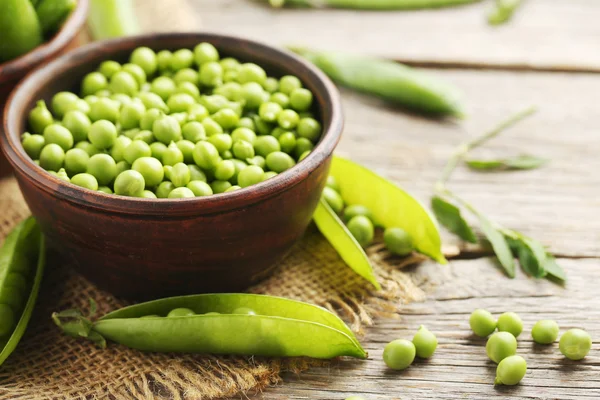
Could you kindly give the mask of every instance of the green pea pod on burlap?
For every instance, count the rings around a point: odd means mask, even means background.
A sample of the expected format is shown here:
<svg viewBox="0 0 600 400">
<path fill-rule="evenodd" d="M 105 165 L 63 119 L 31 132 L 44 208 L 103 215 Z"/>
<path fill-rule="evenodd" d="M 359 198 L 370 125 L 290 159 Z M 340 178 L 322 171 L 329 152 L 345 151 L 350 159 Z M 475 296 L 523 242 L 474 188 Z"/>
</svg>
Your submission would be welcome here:
<svg viewBox="0 0 600 400">
<path fill-rule="evenodd" d="M 11 231 L 0 250 L 0 366 L 15 349 L 24 333 L 33 311 L 41 283 L 45 261 L 45 247 L 44 238 L 34 218 L 28 218 Z"/>
<path fill-rule="evenodd" d="M 349 328 L 336 315 L 321 307 L 293 300 L 272 296 L 248 294 L 204 294 L 198 295 L 174 297 L 137 304 L 110 313 L 93 323 L 76 309 L 53 314 L 54 322 L 69 335 L 84 337 L 104 347 L 107 339 L 135 349 L 154 352 L 202 353 L 288 357 L 303 356 L 326 359 L 342 356 L 366 358 L 367 354 Z M 172 317 L 167 317 L 170 311 L 181 308 L 192 310 L 195 315 Z M 256 315 L 232 314 L 240 308 L 252 309 Z"/>
</svg>

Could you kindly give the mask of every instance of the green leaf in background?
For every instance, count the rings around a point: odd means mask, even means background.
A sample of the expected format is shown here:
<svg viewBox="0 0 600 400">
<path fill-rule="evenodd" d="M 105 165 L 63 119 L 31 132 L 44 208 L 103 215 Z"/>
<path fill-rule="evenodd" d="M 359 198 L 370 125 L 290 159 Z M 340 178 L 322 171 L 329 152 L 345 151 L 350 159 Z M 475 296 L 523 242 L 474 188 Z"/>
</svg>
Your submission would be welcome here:
<svg viewBox="0 0 600 400">
<path fill-rule="evenodd" d="M 432 209 L 439 222 L 451 232 L 457 235 L 462 239 L 471 243 L 477 243 L 477 238 L 470 226 L 463 217 L 459 208 L 438 196 L 434 196 L 431 201 Z"/>
<path fill-rule="evenodd" d="M 127 36 L 138 34 L 140 30 L 137 19 L 132 0 L 90 0 L 90 5 L 88 17 L 88 24 L 92 37 L 97 40 Z"/>
<path fill-rule="evenodd" d="M 491 12 L 488 15 L 488 23 L 491 25 L 499 25 L 504 23 L 510 20 L 515 12 L 522 2 L 522 0 L 495 0 L 495 5 Z"/>
<path fill-rule="evenodd" d="M 544 266 L 547 273 L 547 275 L 555 278 L 562 281 L 566 281 L 567 279 L 566 273 L 562 267 L 560 267 L 553 256 L 547 253 L 546 262 Z"/>
<path fill-rule="evenodd" d="M 428 211 L 416 199 L 396 185 L 366 168 L 349 160 L 340 157 L 334 156 L 331 166 L 330 174 L 339 182 L 341 196 L 347 205 L 359 204 L 367 207 L 372 210 L 376 226 L 403 228 L 412 237 L 416 250 L 443 264 L 447 263 L 441 251 L 441 240 L 437 225 Z"/>
<path fill-rule="evenodd" d="M 503 234 L 499 230 L 495 228 L 489 220 L 479 214 L 480 225 L 483 232 L 490 243 L 501 265 L 502 265 L 509 277 L 514 278 L 515 276 L 515 264 L 513 255 L 508 243 Z"/>
<path fill-rule="evenodd" d="M 525 238 L 519 238 L 521 239 L 516 241 L 519 261 L 521 267 L 527 274 L 536 278 L 543 278 L 546 274 L 544 267 L 546 260 L 546 253 L 544 248 L 535 241 Z"/>
<path fill-rule="evenodd" d="M 313 218 L 318 228 L 348 266 L 359 275 L 374 285 L 378 291 L 381 289 L 369 260 L 363 249 L 325 200 L 321 199 L 319 204 L 313 216 Z"/>
<path fill-rule="evenodd" d="M 538 168 L 549 162 L 547 159 L 529 155 L 520 155 L 515 157 L 505 159 L 489 160 L 474 159 L 466 160 L 467 165 L 472 169 L 477 170 L 484 171 L 507 170 L 526 170 Z"/>
</svg>

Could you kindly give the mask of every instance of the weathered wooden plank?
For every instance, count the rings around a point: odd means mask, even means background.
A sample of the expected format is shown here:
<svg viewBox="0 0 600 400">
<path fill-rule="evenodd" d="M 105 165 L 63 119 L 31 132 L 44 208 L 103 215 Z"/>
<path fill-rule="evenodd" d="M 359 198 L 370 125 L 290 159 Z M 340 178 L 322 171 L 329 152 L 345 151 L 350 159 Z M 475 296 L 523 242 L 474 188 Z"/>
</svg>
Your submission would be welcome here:
<svg viewBox="0 0 600 400">
<path fill-rule="evenodd" d="M 526 278 L 521 274 L 514 280 L 507 280 L 489 259 L 454 261 L 446 268 L 427 263 L 415 270 L 414 274 L 422 277 L 424 286 L 437 286 L 427 301 L 401 306 L 401 317 L 397 320 L 378 320 L 376 326 L 368 330 L 365 345 L 370 354 L 368 361 L 340 360 L 325 368 L 316 368 L 300 375 L 287 374 L 282 385 L 269 389 L 255 398 L 274 399 L 340 399 L 359 394 L 368 399 L 421 399 L 498 398 L 515 397 L 529 399 L 557 399 L 598 398 L 600 394 L 600 344 L 594 344 L 591 353 L 583 362 L 568 361 L 560 354 L 557 343 L 550 346 L 535 345 L 530 338 L 530 329 L 537 320 L 544 318 L 556 319 L 561 327 L 561 332 L 573 327 L 585 328 L 595 338 L 600 337 L 600 296 L 593 294 L 592 284 L 600 278 L 597 260 L 560 260 L 569 271 L 571 278 L 565 289 L 547 281 L 538 281 Z M 527 359 L 529 371 L 518 387 L 494 387 L 495 364 L 488 360 L 485 353 L 485 339 L 475 337 L 469 332 L 468 317 L 474 308 L 488 308 L 496 315 L 508 310 L 518 312 L 524 321 L 525 330 L 519 338 L 518 353 Z M 404 372 L 394 372 L 387 369 L 382 360 L 382 350 L 386 343 L 397 338 L 410 338 L 422 323 L 438 335 L 439 347 L 434 357 L 426 361 L 420 360 Z"/>
<path fill-rule="evenodd" d="M 360 12 L 344 10 L 325 10 L 297 9 L 273 10 L 259 1 L 241 0 L 187 0 L 194 8 L 204 30 L 238 35 L 275 44 L 299 44 L 322 49 L 351 51 L 411 62 L 430 64 L 487 65 L 516 68 L 600 70 L 600 54 L 597 50 L 597 39 L 600 33 L 597 17 L 600 13 L 600 3 L 588 0 L 555 1 L 541 0 L 527 0 L 509 24 L 498 27 L 487 26 L 486 14 L 491 4 L 487 2 L 455 8 L 428 11 L 396 12 Z M 185 2 L 178 0 L 178 6 Z"/>
</svg>

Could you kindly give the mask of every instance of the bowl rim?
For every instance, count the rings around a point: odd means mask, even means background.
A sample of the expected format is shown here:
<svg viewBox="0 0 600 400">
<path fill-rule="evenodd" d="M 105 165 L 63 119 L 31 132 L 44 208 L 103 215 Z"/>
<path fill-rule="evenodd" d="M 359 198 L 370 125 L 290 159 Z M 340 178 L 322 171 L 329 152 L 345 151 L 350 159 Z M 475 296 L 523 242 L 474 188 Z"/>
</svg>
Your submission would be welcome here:
<svg viewBox="0 0 600 400">
<path fill-rule="evenodd" d="M 58 53 L 68 45 L 79 33 L 86 22 L 89 8 L 89 0 L 78 0 L 76 7 L 58 31 L 52 38 L 26 53 L 14 59 L 0 63 L 0 84 L 12 81 L 25 75 L 24 71 L 27 71 Z"/>
<path fill-rule="evenodd" d="M 318 169 L 332 154 L 340 139 L 343 128 L 343 113 L 339 91 L 329 78 L 315 66 L 289 51 L 251 40 L 227 35 L 199 32 L 183 32 L 181 33 L 168 33 L 148 34 L 95 42 L 89 44 L 68 52 L 29 73 L 15 88 L 8 99 L 4 112 L 4 131 L 0 136 L 0 146 L 15 170 L 24 175 L 39 188 L 50 193 L 55 197 L 90 208 L 94 208 L 106 212 L 140 215 L 156 215 L 183 216 L 215 213 L 247 206 L 275 196 L 302 182 L 307 177 Z M 261 183 L 227 193 L 215 194 L 210 196 L 179 199 L 148 199 L 111 195 L 79 187 L 61 180 L 49 174 L 39 166 L 35 165 L 25 152 L 19 140 L 20 133 L 15 133 L 23 116 L 19 111 L 32 99 L 28 93 L 34 93 L 39 81 L 46 82 L 54 72 L 63 71 L 73 67 L 70 62 L 82 60 L 85 64 L 86 55 L 98 52 L 108 59 L 111 53 L 146 45 L 152 46 L 147 42 L 166 40 L 188 39 L 194 37 L 199 41 L 226 41 L 276 54 L 279 60 L 285 61 L 299 69 L 322 89 L 319 94 L 323 100 L 323 104 L 329 104 L 331 109 L 330 118 L 324 118 L 323 133 L 320 140 L 306 158 L 288 170 Z"/>
</svg>

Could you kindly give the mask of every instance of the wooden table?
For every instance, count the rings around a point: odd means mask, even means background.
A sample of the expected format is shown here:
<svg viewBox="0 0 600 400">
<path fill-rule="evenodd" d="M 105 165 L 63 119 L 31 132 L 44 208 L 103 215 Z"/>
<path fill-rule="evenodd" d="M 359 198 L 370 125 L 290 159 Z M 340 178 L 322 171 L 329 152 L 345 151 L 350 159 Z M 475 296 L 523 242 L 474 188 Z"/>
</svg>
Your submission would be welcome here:
<svg viewBox="0 0 600 400">
<path fill-rule="evenodd" d="M 446 267 L 427 262 L 411 271 L 416 281 L 432 288 L 426 301 L 402 306 L 399 320 L 378 320 L 362 339 L 372 358 L 368 362 L 345 360 L 297 375 L 287 374 L 281 384 L 256 396 L 265 399 L 343 399 L 351 395 L 361 395 L 368 399 L 447 399 L 520 398 L 551 399 L 600 398 L 600 224 L 600 158 L 597 154 L 600 150 L 600 76 L 591 72 L 600 72 L 600 3 L 592 0 L 528 0 L 510 24 L 492 29 L 484 22 L 488 2 L 452 9 L 415 12 L 359 12 L 336 10 L 274 10 L 250 0 L 172 0 L 170 11 L 151 18 L 152 10 L 140 9 L 145 30 L 206 30 L 239 35 L 274 44 L 299 44 L 321 49 L 336 49 L 380 56 L 432 68 L 431 72 L 462 88 L 469 103 L 469 118 L 460 123 L 427 120 L 392 108 L 376 100 L 343 90 L 347 126 L 338 151 L 381 173 L 427 202 L 432 192 L 432 186 L 455 147 L 469 137 L 479 134 L 514 112 L 532 104 L 539 106 L 540 112 L 478 151 L 478 155 L 507 155 L 529 152 L 553 160 L 543 169 L 528 172 L 478 173 L 460 167 L 449 185 L 498 222 L 532 236 L 549 246 L 569 275 L 565 289 L 545 280 L 537 281 L 519 273 L 514 281 L 503 276 L 485 249 L 469 247 Z M 469 335 L 468 314 L 476 308 L 486 308 L 493 312 L 514 311 L 522 316 L 526 329 L 519 340 L 519 351 L 528 361 L 530 371 L 518 387 L 493 387 L 495 365 L 488 361 L 484 349 L 485 341 Z M 548 347 L 534 345 L 528 333 L 534 321 L 547 318 L 558 320 L 562 331 L 572 327 L 584 327 L 596 341 L 589 356 L 582 362 L 570 362 L 560 355 L 557 344 Z M 440 343 L 436 356 L 399 373 L 388 371 L 381 360 L 382 349 L 389 340 L 411 337 L 421 323 L 437 333 Z M 459 243 L 450 235 L 444 235 L 446 243 Z M 139 7 L 148 3 L 138 0 Z"/>
</svg>

